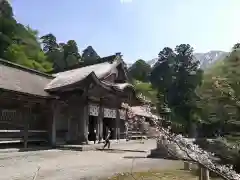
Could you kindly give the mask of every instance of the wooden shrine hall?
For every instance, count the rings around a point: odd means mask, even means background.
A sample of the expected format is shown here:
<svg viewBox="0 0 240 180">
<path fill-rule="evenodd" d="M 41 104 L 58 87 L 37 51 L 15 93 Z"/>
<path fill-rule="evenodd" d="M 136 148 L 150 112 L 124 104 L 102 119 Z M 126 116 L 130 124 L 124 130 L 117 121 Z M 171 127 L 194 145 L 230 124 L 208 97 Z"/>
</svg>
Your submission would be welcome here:
<svg viewBox="0 0 240 180">
<path fill-rule="evenodd" d="M 65 144 L 68 143 L 86 144 L 93 139 L 93 131 L 97 130 L 97 140 L 100 141 L 104 139 L 108 130 L 112 131 L 112 139 L 117 139 L 124 138 L 125 126 L 125 122 L 127 118 L 127 113 L 122 104 L 125 103 L 132 105 L 138 103 L 133 86 L 129 84 L 129 80 L 125 65 L 120 54 L 114 55 L 99 59 L 99 63 L 92 65 L 81 67 L 51 75 L 42 73 L 4 60 L 0 60 L 0 144 L 13 143 L 23 143 L 25 148 L 30 143 L 47 143 L 54 146 L 61 143 Z"/>
</svg>

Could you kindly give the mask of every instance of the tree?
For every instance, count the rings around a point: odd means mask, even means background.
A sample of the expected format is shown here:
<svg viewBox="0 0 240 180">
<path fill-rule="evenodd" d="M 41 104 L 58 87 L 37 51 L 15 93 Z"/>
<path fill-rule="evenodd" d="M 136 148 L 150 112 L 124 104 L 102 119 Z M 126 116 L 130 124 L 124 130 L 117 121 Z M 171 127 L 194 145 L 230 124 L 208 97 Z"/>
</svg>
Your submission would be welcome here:
<svg viewBox="0 0 240 180">
<path fill-rule="evenodd" d="M 0 2 L 0 58 L 5 58 L 4 54 L 7 49 L 11 44 L 12 43 L 15 32 L 16 22 L 14 18 L 13 17 L 13 13 L 12 9 L 10 5 L 7 1 L 4 0 Z"/>
<path fill-rule="evenodd" d="M 93 48 L 92 46 L 88 46 L 87 48 L 83 50 L 82 56 L 82 60 L 83 62 L 87 62 L 89 64 L 95 64 L 100 57 L 97 53 Z"/>
<path fill-rule="evenodd" d="M 236 43 L 233 47 L 232 49 L 235 50 L 239 48 L 240 48 L 240 43 Z"/>
<path fill-rule="evenodd" d="M 239 69 L 240 67 L 240 52 L 239 47 L 235 46 L 229 56 L 223 60 L 216 63 L 210 68 L 205 71 L 203 78 L 203 82 L 202 86 L 197 89 L 197 91 L 201 99 L 198 104 L 198 105 L 202 110 L 201 116 L 205 123 L 213 129 L 208 129 L 208 131 L 217 132 L 221 132 L 222 135 L 228 134 L 230 135 L 235 133 L 239 128 L 240 116 L 240 83 L 239 85 L 240 73 Z"/>
<path fill-rule="evenodd" d="M 144 61 L 145 60 L 140 59 L 136 61 L 129 69 L 129 73 L 133 79 L 139 80 L 140 81 L 147 82 L 149 77 L 149 75 L 151 71 L 151 66 Z"/>
<path fill-rule="evenodd" d="M 81 54 L 80 56 L 78 49 L 77 44 L 74 40 L 69 40 L 66 45 L 65 43 L 63 46 L 64 56 L 64 58 L 68 67 L 70 67 L 74 65 L 78 64 L 81 58 Z"/>
<path fill-rule="evenodd" d="M 165 47 L 159 54 L 159 60 L 153 69 L 151 73 L 150 80 L 154 87 L 156 87 L 158 91 L 158 94 L 163 94 L 164 98 L 164 102 L 171 110 L 175 118 L 173 119 L 183 122 L 188 130 L 190 125 L 191 128 L 194 120 L 198 119 L 196 115 L 197 110 L 198 110 L 196 105 L 197 97 L 195 90 L 201 83 L 202 71 L 198 68 L 199 62 L 193 59 L 193 49 L 190 45 L 186 44 L 182 44 L 177 46 L 174 52 L 171 48 Z M 194 135 L 189 131 L 188 131 L 189 135 Z"/>
<path fill-rule="evenodd" d="M 3 0 L 1 1 L 0 2 L 0 17 L 2 17 L 9 18 L 9 19 L 13 18 L 13 13 L 12 8 L 8 1 L 7 0 Z"/>
<path fill-rule="evenodd" d="M 25 26 L 15 20 L 12 9 L 11 5 L 7 1 L 3 0 L 0 5 L 0 57 L 12 62 L 31 68 L 42 71 L 46 71 L 51 70 L 52 64 L 46 61 L 46 57 L 43 52 L 40 44 L 38 40 L 38 32 L 32 29 L 28 26 Z"/>
<path fill-rule="evenodd" d="M 172 82 L 175 78 L 174 70 L 173 65 L 175 58 L 176 55 L 172 49 L 168 47 L 165 47 L 158 55 L 158 61 L 153 68 L 151 72 L 150 79 L 151 82 L 154 87 L 158 89 L 158 91 L 162 92 L 166 94 L 168 90 L 172 84 Z M 165 103 L 168 103 L 167 100 L 168 99 L 165 99 Z"/>
<path fill-rule="evenodd" d="M 240 120 L 240 69 L 239 71 L 240 65 L 240 52 L 239 47 L 238 49 L 234 49 L 224 62 L 224 66 L 223 64 L 222 69 L 223 74 L 216 80 L 215 81 L 215 87 L 221 91 L 221 96 L 225 96 L 226 97 L 224 103 L 228 104 L 231 108 L 232 111 L 229 113 L 230 117 L 230 118 L 224 121 L 224 124 L 235 124 L 235 127 L 240 127 L 236 124 L 239 124 Z"/>
<path fill-rule="evenodd" d="M 198 110 L 196 104 L 196 102 L 198 98 L 195 92 L 195 89 L 200 85 L 201 85 L 202 76 L 202 72 L 199 68 L 199 61 L 195 61 L 193 57 L 193 49 L 190 45 L 186 44 L 182 44 L 178 46 L 177 46 L 175 50 L 177 55 L 176 56 L 176 66 L 175 64 L 176 79 L 174 82 L 172 89 L 172 95 L 173 95 L 169 103 L 173 108 L 174 112 L 184 120 L 187 124 L 187 131 L 190 136 L 195 136 L 196 129 L 195 131 L 194 129 L 195 123 L 193 122 L 199 120 L 197 116 L 196 115 Z"/>
<path fill-rule="evenodd" d="M 152 85 L 156 90 L 157 88 L 157 108 L 159 113 L 164 112 L 167 107 L 168 109 L 168 102 L 169 98 L 168 94 L 174 79 L 175 79 L 173 64 L 176 55 L 175 53 L 171 48 L 167 47 L 166 47 L 161 51 L 159 52 L 158 57 L 158 61 L 153 68 L 151 72 L 150 79 L 150 81 Z"/>
<path fill-rule="evenodd" d="M 157 96 L 156 96 L 157 94 L 156 90 L 153 88 L 151 84 L 147 82 L 135 81 L 134 82 L 134 86 L 137 94 L 141 94 L 146 97 L 150 100 L 151 100 L 152 103 L 155 104 L 157 103 Z"/>
<path fill-rule="evenodd" d="M 56 51 L 57 51 L 59 46 L 58 45 L 56 37 L 52 34 L 50 33 L 48 34 L 47 34 L 43 36 L 40 38 L 42 41 L 43 45 L 43 49 L 44 53 L 48 54 L 49 53 Z"/>
<path fill-rule="evenodd" d="M 38 31 L 34 30 L 29 27 L 17 22 L 14 17 L 11 5 L 7 1 L 3 0 L 0 5 L 0 57 L 13 62 L 27 67 L 46 72 L 52 71 L 52 68 L 54 68 L 56 72 L 64 71 L 77 64 L 78 64 L 81 57 L 78 50 L 77 44 L 74 40 L 70 40 L 66 43 L 62 43 L 58 44 L 57 39 L 54 35 L 50 33 L 45 35 L 40 38 L 38 36 Z M 42 47 L 43 45 L 43 51 Z"/>
<path fill-rule="evenodd" d="M 53 66 L 54 72 L 60 72 L 65 71 L 74 66 L 75 65 L 79 64 L 80 59 L 81 61 L 81 56 L 78 49 L 77 44 L 74 40 L 70 40 L 66 43 L 57 43 L 57 38 L 52 34 L 48 34 L 41 37 L 43 45 L 43 50 L 45 53 L 47 57 L 48 61 L 53 63 Z"/>
</svg>

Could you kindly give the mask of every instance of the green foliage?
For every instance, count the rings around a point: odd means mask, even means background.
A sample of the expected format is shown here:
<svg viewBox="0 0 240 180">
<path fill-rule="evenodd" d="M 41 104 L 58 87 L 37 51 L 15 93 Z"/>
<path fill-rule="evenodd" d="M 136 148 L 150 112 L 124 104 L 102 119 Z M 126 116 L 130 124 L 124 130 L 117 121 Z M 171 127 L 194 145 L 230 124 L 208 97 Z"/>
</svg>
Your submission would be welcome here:
<svg viewBox="0 0 240 180">
<path fill-rule="evenodd" d="M 229 164 L 233 165 L 234 170 L 239 173 L 240 171 L 240 159 L 239 148 L 233 148 L 231 144 L 230 144 L 224 139 L 220 138 L 214 139 L 216 140 L 208 141 L 207 139 L 203 138 L 199 139 L 198 139 L 194 142 L 201 148 L 207 151 L 215 154 L 215 156 L 219 158 L 221 164 Z"/>
<path fill-rule="evenodd" d="M 50 33 L 43 36 L 39 39 L 38 36 L 38 31 L 32 29 L 28 26 L 25 26 L 19 23 L 14 19 L 13 12 L 11 7 L 7 1 L 3 0 L 0 5 L 0 58 L 6 59 L 6 60 L 14 62 L 21 65 L 41 71 L 46 72 L 52 71 L 54 69 L 55 72 L 63 71 L 79 63 L 81 57 L 78 50 L 77 43 L 73 40 L 69 40 L 66 44 L 62 43 L 58 44 L 55 36 Z M 43 45 L 43 51 L 41 48 L 41 42 Z"/>
<path fill-rule="evenodd" d="M 157 91 L 154 89 L 153 88 L 151 84 L 146 82 L 136 81 L 134 81 L 134 86 L 136 90 L 137 93 L 140 93 L 146 97 L 150 100 L 151 100 L 152 103 L 155 104 L 157 103 Z"/>
<path fill-rule="evenodd" d="M 76 64 L 80 58 L 81 60 L 81 55 L 79 53 L 78 46 L 77 48 L 77 43 L 73 40 L 69 40 L 66 45 L 63 46 L 64 54 L 64 56 L 67 60 L 68 56 L 72 56 L 75 57 L 76 60 L 75 61 Z"/>
<path fill-rule="evenodd" d="M 145 60 L 140 59 L 136 61 L 129 69 L 129 73 L 132 78 L 140 81 L 147 82 L 148 80 L 149 75 L 151 71 L 151 66 L 144 61 Z"/>
<path fill-rule="evenodd" d="M 97 53 L 93 48 L 92 46 L 88 46 L 87 48 L 83 50 L 82 57 L 82 61 L 85 63 L 89 64 L 93 64 L 97 63 L 97 62 L 100 57 Z"/>
<path fill-rule="evenodd" d="M 7 1 L 1 1 L 0 10 L 0 27 L 1 25 L 0 32 L 0 57 L 18 64 L 31 68 L 45 72 L 51 70 L 53 64 L 46 62 L 46 58 L 44 54 L 41 49 L 41 46 L 37 38 L 38 32 L 34 30 L 32 30 L 29 26 L 25 26 L 19 23 L 17 23 L 13 16 L 12 8 Z"/>
<path fill-rule="evenodd" d="M 237 43 L 233 46 L 233 50 L 240 48 L 240 43 Z"/>
<path fill-rule="evenodd" d="M 214 66 L 207 70 L 203 77 L 203 83 L 201 87 L 199 87 L 197 91 L 201 99 L 198 104 L 198 105 L 202 110 L 201 116 L 205 123 L 209 124 L 209 126 L 214 123 L 214 131 L 220 131 L 224 135 L 230 134 L 234 134 L 240 126 L 240 100 L 240 86 L 239 82 L 240 78 L 240 51 L 235 44 L 233 51 L 224 60 L 214 64 Z"/>
<path fill-rule="evenodd" d="M 57 39 L 54 35 L 50 33 L 45 35 L 40 38 L 42 40 L 43 46 L 43 51 L 44 51 L 48 61 L 54 64 L 53 65 L 54 72 L 61 72 L 67 70 L 72 67 L 78 64 L 81 58 L 81 54 L 80 56 L 78 49 L 77 44 L 74 40 L 69 40 L 66 44 L 64 43 L 57 43 Z"/>
<path fill-rule="evenodd" d="M 15 30 L 16 21 L 15 20 L 13 17 L 13 14 L 12 9 L 8 2 L 4 0 L 0 2 L 0 57 L 4 57 L 4 54 L 7 48 L 12 42 L 14 36 Z"/>
<path fill-rule="evenodd" d="M 200 62 L 194 60 L 193 55 L 193 49 L 190 45 L 186 44 L 182 44 L 177 46 L 174 52 L 171 48 L 165 47 L 159 54 L 159 60 L 153 69 L 151 73 L 150 80 L 153 85 L 163 97 L 159 98 L 163 100 L 164 104 L 170 108 L 174 117 L 173 121 L 174 120 L 180 121 L 190 127 L 193 121 L 200 121 L 197 115 L 198 109 L 196 105 L 196 102 L 198 98 L 196 92 L 195 94 L 195 89 L 201 84 L 202 72 L 198 67 Z"/>
<path fill-rule="evenodd" d="M 47 54 L 55 51 L 59 49 L 57 48 L 59 47 L 57 43 L 57 39 L 56 38 L 53 34 L 49 33 L 50 34 L 47 34 L 43 36 L 40 38 L 42 41 L 43 45 L 43 49 L 44 53 L 46 53 Z"/>
</svg>

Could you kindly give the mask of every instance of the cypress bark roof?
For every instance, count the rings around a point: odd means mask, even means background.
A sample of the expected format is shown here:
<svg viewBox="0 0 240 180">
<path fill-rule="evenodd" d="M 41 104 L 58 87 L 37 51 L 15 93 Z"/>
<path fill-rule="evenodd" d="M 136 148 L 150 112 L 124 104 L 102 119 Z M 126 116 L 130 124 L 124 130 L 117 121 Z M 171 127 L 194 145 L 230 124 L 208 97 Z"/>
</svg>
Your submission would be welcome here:
<svg viewBox="0 0 240 180">
<path fill-rule="evenodd" d="M 103 58 L 94 59 L 94 61 L 88 60 L 90 61 L 81 61 L 77 64 L 74 65 L 70 67 L 68 67 L 64 70 L 67 71 L 72 70 L 85 67 L 88 66 L 95 65 L 101 63 L 107 62 L 111 63 L 112 62 L 116 59 L 117 55 L 110 55 L 112 56 L 101 57 Z M 50 73 L 55 73 L 54 70 Z"/>
<path fill-rule="evenodd" d="M 45 87 L 46 92 L 47 91 L 54 91 L 61 88 L 69 86 L 82 81 L 87 78 L 92 78 L 94 81 L 94 79 L 99 82 L 99 81 L 101 81 L 103 78 L 112 73 L 112 70 L 116 68 L 119 64 L 120 66 L 122 62 L 122 60 L 118 59 L 116 59 L 112 62 L 105 62 L 88 66 L 80 68 L 62 72 L 53 75 L 56 77 Z M 104 85 L 104 83 L 104 82 L 100 82 L 101 83 Z M 109 84 L 105 84 L 106 85 L 108 85 Z"/>
<path fill-rule="evenodd" d="M 102 63 L 97 64 L 84 67 L 63 72 L 52 75 L 47 74 L 34 70 L 0 59 L 0 89 L 8 90 L 37 96 L 46 97 L 52 96 L 48 92 L 52 92 L 70 85 L 73 85 L 82 81 L 88 78 L 90 82 L 94 82 L 98 84 L 107 90 L 114 91 L 119 91 L 121 92 L 125 90 L 125 88 L 130 88 L 134 89 L 132 85 L 128 83 L 113 83 L 107 82 L 103 80 L 106 76 L 110 75 L 116 68 L 123 65 L 122 59 L 114 55 L 115 56 L 109 56 L 104 59 Z M 113 57 L 116 57 L 115 60 L 112 60 Z"/>
<path fill-rule="evenodd" d="M 54 77 L 50 75 L 33 70 L 4 60 L 0 59 L 0 89 L 9 90 L 26 94 L 29 94 L 37 96 L 45 97 L 49 96 L 49 95 L 44 89 L 46 85 L 47 84 L 51 82 L 51 81 Z"/>
</svg>

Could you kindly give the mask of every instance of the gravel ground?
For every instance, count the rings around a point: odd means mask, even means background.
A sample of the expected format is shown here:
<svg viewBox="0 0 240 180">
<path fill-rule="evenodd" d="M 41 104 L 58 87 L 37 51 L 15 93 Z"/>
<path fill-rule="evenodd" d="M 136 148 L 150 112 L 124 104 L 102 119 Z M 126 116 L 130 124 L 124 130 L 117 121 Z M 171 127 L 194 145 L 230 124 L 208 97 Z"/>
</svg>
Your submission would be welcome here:
<svg viewBox="0 0 240 180">
<path fill-rule="evenodd" d="M 151 149 L 155 148 L 156 144 L 154 140 L 149 140 L 142 144 L 138 143 L 128 144 L 117 144 L 112 147 L 114 149 L 119 149 L 112 151 L 87 151 L 83 152 L 66 150 L 51 150 L 28 152 L 23 152 L 1 153 L 0 156 L 0 180 L 32 180 L 39 166 L 39 172 L 36 180 L 68 180 L 91 179 L 96 179 L 100 177 L 105 177 L 113 175 L 114 173 L 131 171 L 132 166 L 133 164 L 133 171 L 138 171 L 152 169 L 167 169 L 176 168 L 176 166 L 182 167 L 181 162 L 159 159 L 153 159 L 145 158 Z M 128 150 L 147 151 L 145 152 L 129 152 L 117 151 L 119 150 Z"/>
</svg>

